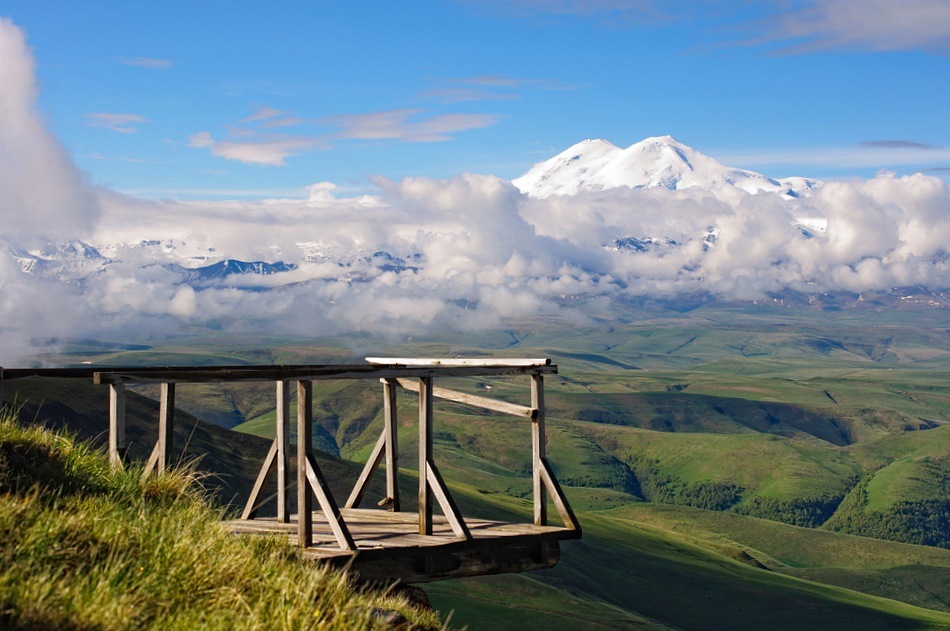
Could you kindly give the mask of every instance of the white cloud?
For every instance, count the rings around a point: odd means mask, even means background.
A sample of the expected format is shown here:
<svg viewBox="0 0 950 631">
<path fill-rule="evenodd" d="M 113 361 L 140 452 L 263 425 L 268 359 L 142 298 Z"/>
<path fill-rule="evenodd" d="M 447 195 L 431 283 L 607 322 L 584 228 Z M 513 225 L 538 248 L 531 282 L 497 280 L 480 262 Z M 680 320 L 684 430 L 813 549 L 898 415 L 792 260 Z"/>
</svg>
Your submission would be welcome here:
<svg viewBox="0 0 950 631">
<path fill-rule="evenodd" d="M 0 233 L 26 239 L 38 233 L 65 236 L 80 237 L 88 233 L 97 220 L 99 210 L 90 189 L 59 142 L 45 129 L 43 118 L 36 105 L 37 89 L 34 73 L 35 63 L 24 34 L 10 19 L 0 18 L 0 92 Z"/>
<path fill-rule="evenodd" d="M 303 119 L 273 108 L 264 107 L 239 122 L 242 126 L 229 127 L 229 139 L 215 140 L 207 130 L 189 136 L 189 147 L 209 149 L 212 155 L 245 163 L 276 166 L 286 165 L 286 158 L 305 152 L 328 147 L 341 140 L 387 140 L 422 143 L 449 141 L 454 133 L 492 126 L 499 120 L 499 116 L 487 114 L 447 114 L 431 115 L 420 109 L 406 109 L 360 114 L 331 116 L 315 120 Z M 316 134 L 279 134 L 269 131 L 276 128 L 298 126 L 306 124 L 314 124 L 336 129 L 328 132 Z"/>
<path fill-rule="evenodd" d="M 150 122 L 143 116 L 135 114 L 119 113 L 92 113 L 84 115 L 89 126 L 103 128 L 122 133 L 136 133 L 140 130 L 134 124 Z"/>
<path fill-rule="evenodd" d="M 451 133 L 494 126 L 500 118 L 496 115 L 488 114 L 447 114 L 431 116 L 419 109 L 401 109 L 363 114 L 342 115 L 324 118 L 323 122 L 339 130 L 331 134 L 332 138 L 370 140 L 397 140 L 407 142 L 439 142 L 451 139 Z"/>
<path fill-rule="evenodd" d="M 102 192 L 104 219 L 92 240 L 114 260 L 102 272 L 86 277 L 83 289 L 26 275 L 8 264 L 2 268 L 6 314 L 35 298 L 43 306 L 68 300 L 72 308 L 15 320 L 23 335 L 7 335 L 13 339 L 69 334 L 127 340 L 170 336 L 184 324 L 240 333 L 280 332 L 314 336 L 364 331 L 415 336 L 433 328 L 458 331 L 495 326 L 506 319 L 558 312 L 584 318 L 614 298 L 681 295 L 699 291 L 734 299 L 755 299 L 785 288 L 807 292 L 884 290 L 908 284 L 950 288 L 950 189 L 941 179 L 918 174 L 899 178 L 885 173 L 872 179 L 828 183 L 805 200 L 789 200 L 773 194 L 716 196 L 696 190 L 620 189 L 545 200 L 525 197 L 510 182 L 486 175 L 465 174 L 449 179 L 409 178 L 398 181 L 377 179 L 378 195 L 342 196 L 331 183 L 316 184 L 298 198 L 249 201 L 188 202 L 150 201 Z M 295 262 L 296 270 L 267 276 L 238 276 L 188 287 L 169 264 L 204 265 L 225 258 Z M 627 237 L 660 239 L 641 251 L 611 248 L 613 241 Z M 794 225 L 802 216 L 827 222 L 826 230 L 810 238 Z M 576 299 L 586 306 L 565 311 L 560 301 Z M 145 238 L 162 241 L 155 246 L 135 245 Z"/>
<path fill-rule="evenodd" d="M 145 68 L 162 70 L 171 68 L 173 64 L 170 60 L 161 58 L 141 57 L 130 58 L 122 59 L 121 63 L 125 65 L 140 67 Z"/>
<path fill-rule="evenodd" d="M 813 0 L 809 2 L 795 2 L 790 10 L 780 11 L 764 23 L 767 33 L 760 41 L 776 41 L 782 43 L 788 52 L 805 52 L 834 49 L 884 51 L 922 49 L 945 51 L 950 49 L 950 5 L 944 0 L 903 0 L 899 2 L 887 0 Z"/>
</svg>

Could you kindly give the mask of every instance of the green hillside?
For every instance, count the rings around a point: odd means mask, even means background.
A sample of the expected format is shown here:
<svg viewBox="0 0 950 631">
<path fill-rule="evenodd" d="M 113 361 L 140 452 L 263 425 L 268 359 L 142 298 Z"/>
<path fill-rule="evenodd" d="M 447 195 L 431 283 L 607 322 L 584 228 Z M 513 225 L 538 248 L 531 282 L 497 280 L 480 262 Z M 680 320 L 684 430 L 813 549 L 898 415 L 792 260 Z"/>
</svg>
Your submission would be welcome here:
<svg viewBox="0 0 950 631">
<path fill-rule="evenodd" d="M 175 349 L 141 348 L 98 356 L 82 350 L 74 358 L 105 364 L 151 364 L 177 357 L 180 363 L 311 363 L 360 360 L 361 356 L 478 356 L 552 357 L 560 372 L 545 379 L 549 458 L 584 526 L 584 540 L 563 544 L 562 562 L 552 572 L 439 583 L 428 587 L 440 611 L 457 610 L 452 622 L 480 629 L 486 619 L 495 628 L 658 628 L 787 627 L 922 628 L 950 625 L 950 521 L 947 507 L 950 452 L 950 334 L 939 314 L 846 312 L 811 312 L 708 306 L 681 315 L 615 304 L 609 322 L 566 322 L 553 317 L 514 323 L 506 330 L 478 332 L 464 339 L 437 336 L 404 344 L 365 336 L 358 340 L 205 340 Z M 525 519 L 531 489 L 529 423 L 454 404 L 436 403 L 435 458 L 468 515 Z M 259 456 L 248 457 L 249 466 L 233 468 L 236 444 L 264 450 L 274 430 L 274 388 L 266 384 L 249 388 L 231 385 L 179 388 L 178 403 L 192 415 L 241 431 L 234 434 L 181 413 L 182 439 L 210 452 L 208 465 L 236 478 L 255 474 Z M 341 382 L 315 383 L 315 446 L 333 456 L 323 457 L 336 488 L 347 491 L 383 427 L 379 383 Z M 38 399 L 48 400 L 40 414 L 63 411 L 63 400 L 78 409 L 73 422 L 103 431 L 106 406 L 55 383 L 32 390 L 21 384 L 33 416 Z M 406 507 L 413 506 L 417 407 L 413 393 L 397 397 Z M 438 384 L 523 404 L 529 399 L 524 379 L 492 378 Z M 133 398 L 146 429 L 158 413 L 154 401 Z"/>
</svg>

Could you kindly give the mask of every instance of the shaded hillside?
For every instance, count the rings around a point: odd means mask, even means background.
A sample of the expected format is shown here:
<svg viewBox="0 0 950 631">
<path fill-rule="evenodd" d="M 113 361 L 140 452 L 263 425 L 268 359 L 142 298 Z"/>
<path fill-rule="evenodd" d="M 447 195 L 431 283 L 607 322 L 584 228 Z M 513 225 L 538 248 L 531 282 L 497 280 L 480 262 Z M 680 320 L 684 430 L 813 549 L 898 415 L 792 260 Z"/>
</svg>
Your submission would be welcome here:
<svg viewBox="0 0 950 631">
<path fill-rule="evenodd" d="M 204 483 L 214 490 L 219 501 L 236 506 L 243 506 L 272 441 L 247 434 L 233 432 L 203 421 L 180 410 L 176 413 L 174 447 L 180 463 L 199 458 L 199 469 L 210 475 Z M 50 379 L 31 378 L 4 382 L 3 401 L 17 411 L 17 417 L 26 422 L 36 422 L 52 428 L 66 428 L 101 448 L 106 444 L 108 436 L 109 392 L 105 386 L 98 386 L 81 379 Z M 127 390 L 126 434 L 129 459 L 141 461 L 148 459 L 157 437 L 158 402 Z M 333 488 L 340 494 L 347 493 L 359 474 L 361 466 L 317 453 L 318 460 Z"/>
</svg>

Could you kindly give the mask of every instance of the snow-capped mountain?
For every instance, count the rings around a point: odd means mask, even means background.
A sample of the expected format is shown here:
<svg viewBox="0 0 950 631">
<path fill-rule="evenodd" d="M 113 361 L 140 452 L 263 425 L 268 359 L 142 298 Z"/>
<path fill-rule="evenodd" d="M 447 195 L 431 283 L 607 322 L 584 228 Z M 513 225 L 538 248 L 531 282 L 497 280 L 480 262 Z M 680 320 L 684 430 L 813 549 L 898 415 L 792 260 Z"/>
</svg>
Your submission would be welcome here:
<svg viewBox="0 0 950 631">
<path fill-rule="evenodd" d="M 778 180 L 750 171 L 726 166 L 669 136 L 647 138 L 623 150 L 603 139 L 584 140 L 546 161 L 537 164 L 522 176 L 512 181 L 521 191 L 533 197 L 544 198 L 554 195 L 572 195 L 585 191 L 597 191 L 621 187 L 640 188 L 662 187 L 673 191 L 698 187 L 707 190 L 735 187 L 750 193 L 772 192 L 791 197 L 798 197 L 821 185 L 820 181 L 798 177 L 794 177 Z"/>
<path fill-rule="evenodd" d="M 111 263 L 110 259 L 102 254 L 94 247 L 77 239 L 71 239 L 64 241 L 50 241 L 39 249 L 28 250 L 7 236 L 0 240 L 0 252 L 4 252 L 15 259 L 23 272 L 37 276 L 55 279 L 66 282 L 78 279 L 102 270 Z"/>
</svg>

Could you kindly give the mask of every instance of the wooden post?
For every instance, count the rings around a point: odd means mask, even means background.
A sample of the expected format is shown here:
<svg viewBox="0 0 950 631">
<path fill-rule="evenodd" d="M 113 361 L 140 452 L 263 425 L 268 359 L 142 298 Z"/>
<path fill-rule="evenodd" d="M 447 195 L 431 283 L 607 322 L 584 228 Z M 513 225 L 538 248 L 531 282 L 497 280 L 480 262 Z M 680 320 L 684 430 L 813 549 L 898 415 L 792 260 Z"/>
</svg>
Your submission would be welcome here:
<svg viewBox="0 0 950 631">
<path fill-rule="evenodd" d="M 390 502 L 389 507 L 392 512 L 400 512 L 400 504 L 398 482 L 399 465 L 398 452 L 397 413 L 396 390 L 392 379 L 385 379 L 383 383 L 384 417 L 384 431 L 386 447 L 386 492 Z"/>
<path fill-rule="evenodd" d="M 118 470 L 123 468 L 123 460 L 126 447 L 125 426 L 126 407 L 125 402 L 125 386 L 121 384 L 110 384 L 110 420 L 109 443 L 109 456 L 111 468 Z"/>
<path fill-rule="evenodd" d="M 433 414 L 432 377 L 421 377 L 419 383 L 419 465 L 418 469 L 419 477 L 418 504 L 419 535 L 431 535 L 433 531 L 433 516 L 432 495 L 429 483 L 428 467 L 433 455 L 432 418 Z"/>
<path fill-rule="evenodd" d="M 158 449 L 157 470 L 160 475 L 166 472 L 170 465 L 173 443 L 174 416 L 175 402 L 175 383 L 162 383 L 160 394 L 160 407 L 157 445 Z"/>
<path fill-rule="evenodd" d="M 534 525 L 539 526 L 547 525 L 547 499 L 546 488 L 542 479 L 542 468 L 546 455 L 546 437 L 545 432 L 544 409 L 543 378 L 541 374 L 531 374 L 531 406 L 538 412 L 532 419 L 532 459 L 534 510 Z"/>
<path fill-rule="evenodd" d="M 297 496 L 298 530 L 299 545 L 304 548 L 310 547 L 312 543 L 312 494 L 307 475 L 308 457 L 312 456 L 313 451 L 312 442 L 312 381 L 297 381 Z"/>
<path fill-rule="evenodd" d="M 278 495 L 277 496 L 277 521 L 281 523 L 289 523 L 290 513 L 288 490 L 289 456 L 290 410 L 290 404 L 289 381 L 279 380 L 276 384 L 276 418 Z"/>
</svg>

